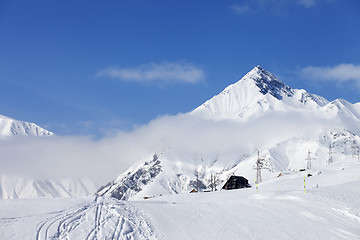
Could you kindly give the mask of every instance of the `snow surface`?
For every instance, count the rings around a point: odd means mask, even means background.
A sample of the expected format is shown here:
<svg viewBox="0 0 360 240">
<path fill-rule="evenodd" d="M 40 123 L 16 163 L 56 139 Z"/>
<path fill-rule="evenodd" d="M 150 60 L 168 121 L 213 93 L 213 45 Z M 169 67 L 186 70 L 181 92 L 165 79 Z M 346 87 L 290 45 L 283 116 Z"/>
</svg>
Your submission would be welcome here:
<svg viewBox="0 0 360 240">
<path fill-rule="evenodd" d="M 235 190 L 197 193 L 190 193 L 166 195 L 138 201 L 121 201 L 104 197 L 72 198 L 55 198 L 4 200 L 0 200 L 0 239 L 173 239 L 280 239 L 340 239 L 355 240 L 360 239 L 360 168 L 360 162 L 353 158 L 347 158 L 340 162 L 329 165 L 315 171 L 285 173 L 284 176 L 272 178 L 259 184 L 257 192 L 254 182 L 250 181 L 252 188 Z M 304 175 L 306 184 L 306 193 L 304 193 Z M 312 176 L 308 177 L 309 172 Z"/>
<path fill-rule="evenodd" d="M 90 179 L 85 178 L 79 179 L 73 178 L 61 179 L 53 180 L 55 179 L 37 180 L 26 177 L 8 175 L 2 174 L 0 177 L 0 199 L 23 199 L 27 198 L 60 197 L 76 197 L 92 195 L 97 190 L 98 186 Z"/>
<path fill-rule="evenodd" d="M 307 193 L 303 192 L 303 174 L 293 174 L 270 180 L 260 184 L 258 194 L 253 182 L 253 188 L 228 191 L 181 195 L 175 195 L 151 199 L 154 204 L 144 204 L 140 207 L 150 216 L 156 229 L 162 233 L 165 239 L 360 239 L 360 207 L 358 200 L 360 196 L 359 165 L 353 170 L 353 165 L 348 164 L 349 171 L 339 169 L 342 165 L 327 169 L 319 175 L 314 172 L 312 177 L 306 177 L 306 183 L 308 187 Z"/>
<path fill-rule="evenodd" d="M 220 94 L 215 96 L 191 112 L 192 115 L 201 116 L 205 118 L 220 119 L 241 119 L 246 120 L 252 117 L 261 115 L 269 111 L 296 111 L 323 112 L 329 102 L 324 98 L 315 94 L 311 94 L 302 89 L 292 89 L 277 79 L 274 75 L 258 66 L 257 66 L 236 83 L 229 86 L 223 90 Z"/>
<path fill-rule="evenodd" d="M 33 123 L 26 122 L 22 121 L 20 121 L 1 115 L 0 116 L 0 138 L 4 138 L 6 137 L 18 135 L 23 136 L 51 136 L 54 134 L 53 133 L 44 129 Z"/>
<path fill-rule="evenodd" d="M 218 119 L 228 119 L 247 120 L 264 114 L 270 111 L 281 112 L 289 112 L 293 111 L 300 112 L 305 112 L 328 118 L 350 118 L 354 120 L 360 121 L 360 103 L 352 104 L 343 99 L 337 99 L 331 102 L 320 96 L 309 93 L 303 89 L 293 89 L 286 85 L 269 72 L 257 66 L 236 83 L 229 86 L 223 90 L 220 94 L 215 96 L 194 110 L 190 114 L 205 118 Z"/>
</svg>

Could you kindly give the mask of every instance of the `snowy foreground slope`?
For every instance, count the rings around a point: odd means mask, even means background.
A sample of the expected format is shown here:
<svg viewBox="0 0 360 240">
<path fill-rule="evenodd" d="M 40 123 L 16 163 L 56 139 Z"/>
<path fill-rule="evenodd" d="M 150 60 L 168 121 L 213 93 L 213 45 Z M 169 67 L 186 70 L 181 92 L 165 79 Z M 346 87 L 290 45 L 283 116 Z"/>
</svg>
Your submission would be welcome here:
<svg viewBox="0 0 360 240">
<path fill-rule="evenodd" d="M 263 179 L 270 179 L 276 177 L 280 172 L 297 171 L 307 167 L 306 158 L 310 155 L 315 169 L 323 167 L 328 163 L 330 151 L 334 153 L 334 161 L 341 161 L 359 153 L 360 145 L 360 113 L 359 104 L 352 104 L 342 99 L 338 99 L 331 102 L 317 95 L 308 93 L 302 89 L 293 89 L 277 79 L 273 74 L 257 66 L 241 79 L 191 112 L 177 117 L 181 119 L 179 126 L 174 124 L 174 128 L 181 128 L 190 134 L 192 139 L 187 139 L 187 136 L 174 136 L 174 138 L 183 138 L 184 144 L 174 143 L 169 140 L 166 146 L 161 149 L 153 149 L 156 153 L 122 173 L 118 178 L 98 190 L 97 195 L 113 197 L 122 200 L 136 200 L 170 193 L 175 194 L 189 192 L 193 189 L 207 190 L 211 189 L 211 179 L 215 177 L 217 184 L 222 185 L 232 174 L 241 175 L 252 181 L 256 176 L 255 167 L 259 151 L 263 166 Z M 202 148 L 191 147 L 182 145 L 196 144 L 204 141 Z M 190 133 L 197 130 L 199 136 Z M 171 136 L 159 136 L 171 139 Z M 166 130 L 172 132 L 171 127 Z"/>
<path fill-rule="evenodd" d="M 360 239 L 360 163 L 357 159 L 349 158 L 314 171 L 302 172 L 292 172 L 278 178 L 271 179 L 259 184 L 257 193 L 254 183 L 250 181 L 252 188 L 235 190 L 197 193 L 174 194 L 137 201 L 121 201 L 104 197 L 24 199 L 0 201 L 0 239 L 169 239 L 173 240 L 182 239 L 286 239 L 340 239 L 355 240 Z M 304 175 L 306 183 L 306 193 L 304 193 Z M 307 177 L 310 172 L 313 176 Z"/>
</svg>

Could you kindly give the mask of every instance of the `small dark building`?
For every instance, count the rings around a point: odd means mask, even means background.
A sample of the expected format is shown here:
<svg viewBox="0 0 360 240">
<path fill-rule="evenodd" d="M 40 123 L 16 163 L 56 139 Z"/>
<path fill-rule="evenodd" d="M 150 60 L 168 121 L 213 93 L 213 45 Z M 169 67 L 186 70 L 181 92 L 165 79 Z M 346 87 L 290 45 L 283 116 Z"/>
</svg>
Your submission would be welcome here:
<svg viewBox="0 0 360 240">
<path fill-rule="evenodd" d="M 252 186 L 249 184 L 247 179 L 241 176 L 231 176 L 226 183 L 222 188 L 222 189 L 229 190 L 243 188 L 248 188 Z"/>
</svg>

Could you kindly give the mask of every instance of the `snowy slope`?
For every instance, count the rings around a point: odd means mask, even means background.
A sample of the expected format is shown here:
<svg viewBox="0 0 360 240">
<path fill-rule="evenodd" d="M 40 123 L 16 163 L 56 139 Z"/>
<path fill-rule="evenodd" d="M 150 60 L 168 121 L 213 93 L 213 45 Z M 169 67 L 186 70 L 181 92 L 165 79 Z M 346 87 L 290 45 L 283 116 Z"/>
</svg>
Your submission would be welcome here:
<svg viewBox="0 0 360 240">
<path fill-rule="evenodd" d="M 28 199 L 0 201 L 0 239 L 6 239 L 10 240 L 14 239 L 35 239 L 39 240 L 46 239 L 145 239 L 159 239 L 145 214 L 133 205 L 126 202 L 121 202 L 110 199 L 104 199 L 95 197 L 89 197 L 85 198 L 62 198 Z"/>
<path fill-rule="evenodd" d="M 0 115 L 0 137 L 5 137 L 17 135 L 26 136 L 51 136 L 54 134 L 53 133 L 46 130 L 33 123 L 22 121 L 15 120 L 2 115 Z"/>
<path fill-rule="evenodd" d="M 317 123 L 309 121 L 302 125 L 298 125 L 290 129 L 279 127 L 269 141 L 261 144 L 248 142 L 255 139 L 243 139 L 242 145 L 253 145 L 247 148 L 242 146 L 229 152 L 226 147 L 215 152 L 211 149 L 201 152 L 197 151 L 187 152 L 176 146 L 171 146 L 166 150 L 157 155 L 156 172 L 153 168 L 152 156 L 121 174 L 117 179 L 100 189 L 97 194 L 101 196 L 114 197 L 123 200 L 134 200 L 166 194 L 185 193 L 199 187 L 201 191 L 211 189 L 211 177 L 216 175 L 218 187 L 222 185 L 232 174 L 242 175 L 251 180 L 256 177 L 255 164 L 258 158 L 257 151 L 259 149 L 264 166 L 264 179 L 270 179 L 285 171 L 296 171 L 307 167 L 306 159 L 309 151 L 314 159 L 313 168 L 321 168 L 328 163 L 329 145 L 336 154 L 333 162 L 340 162 L 349 157 L 353 157 L 352 150 L 360 148 L 360 142 L 358 134 L 360 134 L 360 116 L 358 106 L 341 99 L 329 102 L 322 97 L 308 93 L 304 90 L 292 89 L 279 80 L 272 74 L 257 66 L 236 83 L 228 87 L 218 95 L 207 101 L 193 111 L 187 114 L 190 117 L 201 118 L 205 122 L 214 120 L 224 124 L 229 124 L 228 120 L 234 121 L 250 129 L 249 131 L 258 134 L 257 138 L 263 138 L 265 133 L 258 130 L 262 125 L 272 127 L 267 114 L 278 115 L 283 113 L 286 118 L 283 126 L 294 120 L 292 116 L 301 117 L 306 119 L 316 115 Z M 211 130 L 204 129 L 204 134 Z M 308 128 L 312 124 L 317 127 Z M 263 131 L 269 131 L 266 127 Z"/>
<path fill-rule="evenodd" d="M 258 184 L 258 192 L 251 181 L 252 188 L 227 191 L 220 191 L 204 193 L 166 195 L 139 201 L 119 201 L 115 199 L 97 197 L 60 199 L 62 198 L 15 200 L 0 201 L 0 239 L 7 239 L 121 239 L 170 239 L 174 240 L 199 239 L 209 240 L 228 239 L 267 239 L 271 240 L 286 239 L 302 240 L 307 239 L 315 239 L 358 240 L 360 236 L 360 205 L 358 200 L 360 196 L 360 163 L 355 159 L 348 158 L 344 161 L 325 166 L 318 171 L 298 172 L 288 173 L 281 177 L 276 177 Z M 305 178 L 306 194 L 304 190 L 304 180 Z M 308 177 L 309 172 L 313 176 Z"/>
<path fill-rule="evenodd" d="M 30 178 L 0 174 L 0 199 L 16 199 L 54 197 L 76 197 L 92 195 L 96 190 L 98 186 L 90 179 L 77 179 L 73 178 L 53 180 L 49 179 L 45 180 L 37 180 Z"/>
<path fill-rule="evenodd" d="M 358 103 L 353 104 L 354 109 L 359 113 L 360 113 L 360 102 Z"/>
<path fill-rule="evenodd" d="M 259 185 L 259 193 L 256 192 L 256 188 L 208 193 L 173 195 L 150 199 L 148 204 L 137 205 L 152 219 L 153 227 L 163 234 L 165 239 L 360 239 L 360 206 L 358 202 L 360 195 L 359 189 L 360 185 L 359 169 L 360 165 L 353 160 L 346 163 L 323 168 L 321 172 L 312 172 L 313 176 L 305 178 L 307 189 L 305 194 L 303 190 L 304 175 L 309 173 L 287 175 L 267 181 Z"/>
<path fill-rule="evenodd" d="M 215 96 L 194 110 L 191 114 L 202 116 L 206 118 L 225 119 L 248 119 L 254 116 L 258 116 L 268 111 L 278 111 L 303 110 L 312 111 L 320 109 L 329 103 L 325 98 L 309 93 L 302 89 L 292 89 L 288 86 L 279 80 L 272 74 L 259 66 L 257 66 L 236 83 L 229 86 L 223 90 L 220 94 Z"/>
<path fill-rule="evenodd" d="M 150 183 L 162 170 L 161 166 L 161 162 L 155 153 L 151 160 L 145 162 L 145 164 L 141 164 L 134 169 L 128 169 L 128 172 L 125 172 L 121 175 L 114 181 L 105 186 L 98 190 L 98 195 L 102 196 L 107 195 L 120 200 L 128 200 L 131 196 L 135 195 L 142 190 L 142 187 Z"/>
<path fill-rule="evenodd" d="M 284 83 L 279 80 L 272 74 L 259 66 L 257 66 L 236 83 L 229 86 L 223 90 L 220 94 L 215 96 L 194 110 L 191 114 L 197 116 L 201 116 L 205 118 L 220 119 L 238 119 L 247 120 L 252 117 L 256 117 L 270 111 L 277 112 L 289 112 L 293 111 L 314 114 L 328 118 L 348 118 L 360 121 L 360 103 L 352 104 L 343 99 L 337 99 L 331 102 L 320 96 L 309 93 L 303 89 L 292 89 Z"/>
<path fill-rule="evenodd" d="M 358 107 L 359 106 L 354 104 L 354 105 L 347 101 L 343 99 L 336 99 L 330 103 L 325 106 L 322 110 L 324 111 L 324 114 L 330 117 L 335 117 L 348 118 L 358 120 L 360 120 L 360 112 Z"/>
</svg>

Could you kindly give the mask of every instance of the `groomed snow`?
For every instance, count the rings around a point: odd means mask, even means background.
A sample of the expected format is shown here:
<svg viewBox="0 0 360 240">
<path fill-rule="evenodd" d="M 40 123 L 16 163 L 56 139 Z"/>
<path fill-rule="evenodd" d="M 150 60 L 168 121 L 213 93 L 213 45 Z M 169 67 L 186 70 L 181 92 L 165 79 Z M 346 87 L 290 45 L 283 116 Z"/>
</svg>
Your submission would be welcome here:
<svg viewBox="0 0 360 240">
<path fill-rule="evenodd" d="M 59 198 L 18 200 L 0 200 L 0 239 L 146 239 L 265 239 L 339 239 L 356 240 L 360 239 L 360 162 L 356 159 L 350 158 L 343 161 L 309 172 L 291 172 L 277 178 L 273 178 L 259 184 L 257 193 L 254 183 L 250 181 L 252 188 L 227 191 L 192 193 L 162 196 L 140 201 L 120 201 L 113 199 L 97 197 L 63 199 Z M 304 175 L 306 183 L 306 193 L 304 193 Z M 307 177 L 310 172 L 313 176 Z"/>
</svg>

